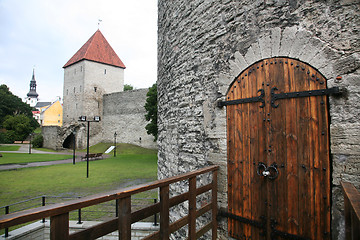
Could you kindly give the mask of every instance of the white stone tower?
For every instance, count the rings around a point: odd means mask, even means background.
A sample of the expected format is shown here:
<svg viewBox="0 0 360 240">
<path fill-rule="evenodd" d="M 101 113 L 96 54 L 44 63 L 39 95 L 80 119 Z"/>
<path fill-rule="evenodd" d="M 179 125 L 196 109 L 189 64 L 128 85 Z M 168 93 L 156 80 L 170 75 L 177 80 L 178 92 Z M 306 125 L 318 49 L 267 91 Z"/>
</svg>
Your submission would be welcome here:
<svg viewBox="0 0 360 240">
<path fill-rule="evenodd" d="M 33 68 L 32 80 L 31 78 L 30 85 L 30 89 L 27 95 L 26 99 L 26 103 L 33 107 L 37 104 L 38 100 L 38 95 L 36 91 L 36 86 L 37 86 L 35 78 L 34 70 Z"/>
<path fill-rule="evenodd" d="M 63 121 L 64 125 L 73 124 L 78 121 L 80 116 L 85 116 L 89 117 L 98 116 L 102 116 L 102 105 L 103 95 L 115 92 L 119 92 L 123 91 L 124 79 L 124 72 L 125 66 L 105 38 L 98 29 L 93 35 L 75 54 L 64 66 L 64 70 L 63 115 Z"/>
</svg>

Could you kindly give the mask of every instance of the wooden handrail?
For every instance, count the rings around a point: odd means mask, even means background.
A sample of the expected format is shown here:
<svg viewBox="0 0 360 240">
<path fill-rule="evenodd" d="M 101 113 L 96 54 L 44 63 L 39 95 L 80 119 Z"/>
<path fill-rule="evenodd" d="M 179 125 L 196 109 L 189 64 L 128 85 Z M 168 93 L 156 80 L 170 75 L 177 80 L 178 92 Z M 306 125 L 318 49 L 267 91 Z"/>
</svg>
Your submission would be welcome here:
<svg viewBox="0 0 360 240">
<path fill-rule="evenodd" d="M 346 182 L 341 182 L 342 190 L 343 188 L 344 198 L 344 203 L 345 225 L 345 234 L 346 240 L 359 239 L 360 239 L 360 194 L 358 190 L 353 186 L 353 184 Z"/>
<path fill-rule="evenodd" d="M 99 237 L 100 232 L 95 229 L 103 229 L 100 233 L 105 235 L 113 231 L 118 230 L 123 239 L 129 239 L 130 227 L 131 223 L 138 221 L 154 214 L 160 212 L 160 229 L 159 233 L 160 239 L 167 239 L 170 233 L 178 229 L 173 224 L 169 225 L 169 208 L 189 199 L 190 208 L 186 223 L 189 224 L 189 239 L 193 239 L 200 234 L 207 232 L 210 225 L 212 226 L 212 238 L 216 240 L 216 232 L 217 225 L 216 221 L 217 209 L 217 172 L 220 166 L 210 166 L 195 171 L 164 179 L 155 181 L 148 183 L 90 196 L 61 203 L 32 209 L 1 216 L 0 217 L 0 229 L 6 228 L 48 217 L 50 217 L 51 222 L 50 229 L 52 239 L 95 239 L 95 235 Z M 68 230 L 69 212 L 105 202 L 114 200 L 119 198 L 119 217 L 109 221 L 100 224 L 90 229 L 85 229 L 80 233 L 68 234 Z M 212 191 L 211 207 L 205 208 L 212 211 L 212 217 L 211 222 L 198 232 L 196 232 L 195 220 L 200 210 L 196 210 L 196 196 L 210 190 Z M 156 188 L 160 188 L 160 202 L 148 207 L 132 213 L 129 207 L 131 196 L 138 193 L 150 190 Z M 169 185 L 184 180 L 189 180 L 190 187 L 188 192 L 169 198 Z M 210 184 L 203 186 L 197 188 L 195 182 L 197 176 L 208 172 L 212 172 L 212 181 Z"/>
</svg>

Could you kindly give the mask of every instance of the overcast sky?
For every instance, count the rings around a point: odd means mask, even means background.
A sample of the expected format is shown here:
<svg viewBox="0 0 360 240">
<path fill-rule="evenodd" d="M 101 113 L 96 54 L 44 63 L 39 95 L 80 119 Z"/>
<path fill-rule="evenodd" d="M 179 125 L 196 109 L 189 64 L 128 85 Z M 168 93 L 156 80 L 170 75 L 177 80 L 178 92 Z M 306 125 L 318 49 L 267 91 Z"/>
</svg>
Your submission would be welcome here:
<svg viewBox="0 0 360 240">
<path fill-rule="evenodd" d="M 39 97 L 39 101 L 52 101 L 58 96 L 63 96 L 63 66 L 98 29 L 98 20 L 101 18 L 100 29 L 103 34 L 125 65 L 125 84 L 129 84 L 137 88 L 147 88 L 156 82 L 157 66 L 157 0 L 30 0 L 0 0 L 0 84 L 6 84 L 14 94 L 23 99 L 28 92 L 33 69 L 35 66 L 35 75 Z"/>
</svg>

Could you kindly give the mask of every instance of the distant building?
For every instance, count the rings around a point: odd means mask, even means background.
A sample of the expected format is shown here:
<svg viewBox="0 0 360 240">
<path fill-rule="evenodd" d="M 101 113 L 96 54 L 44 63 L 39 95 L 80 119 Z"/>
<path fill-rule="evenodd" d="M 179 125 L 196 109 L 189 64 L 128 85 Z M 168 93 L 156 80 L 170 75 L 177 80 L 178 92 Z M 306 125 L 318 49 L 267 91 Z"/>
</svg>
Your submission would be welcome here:
<svg viewBox="0 0 360 240">
<path fill-rule="evenodd" d="M 37 104 L 38 100 L 38 95 L 36 91 L 36 87 L 37 85 L 36 83 L 34 70 L 33 68 L 32 80 L 31 78 L 30 85 L 30 89 L 27 95 L 26 102 L 28 104 L 32 107 L 33 107 Z"/>
<path fill-rule="evenodd" d="M 123 91 L 124 79 L 124 72 L 125 66 L 118 56 L 107 41 L 101 32 L 98 29 L 92 36 L 75 54 L 64 66 L 64 78 L 63 105 L 65 114 L 63 119 L 65 124 L 71 124 L 78 121 L 79 117 L 83 115 L 90 117 L 97 116 L 102 116 L 103 109 L 102 107 L 103 95 Z"/>
<path fill-rule="evenodd" d="M 43 126 L 62 126 L 63 110 L 62 104 L 61 104 L 59 99 L 49 105 L 44 107 L 40 108 L 40 125 Z"/>
<path fill-rule="evenodd" d="M 92 122 L 89 141 L 90 146 L 100 142 L 113 142 L 116 131 L 118 142 L 135 144 L 143 147 L 152 148 L 156 148 L 157 146 L 153 136 L 147 134 L 145 127 L 148 122 L 145 118 L 146 112 L 144 106 L 148 89 L 140 89 L 128 91 L 123 91 L 124 85 L 124 72 L 125 66 L 103 35 L 98 29 L 90 38 L 70 59 L 64 66 L 63 112 L 63 123 L 62 127 L 47 126 L 43 125 L 42 131 L 44 138 L 44 146 L 51 149 L 72 148 L 75 139 L 77 148 L 85 148 L 87 143 L 87 123 L 78 121 L 80 116 L 86 116 L 89 121 L 95 116 L 100 116 L 101 122 Z"/>
</svg>

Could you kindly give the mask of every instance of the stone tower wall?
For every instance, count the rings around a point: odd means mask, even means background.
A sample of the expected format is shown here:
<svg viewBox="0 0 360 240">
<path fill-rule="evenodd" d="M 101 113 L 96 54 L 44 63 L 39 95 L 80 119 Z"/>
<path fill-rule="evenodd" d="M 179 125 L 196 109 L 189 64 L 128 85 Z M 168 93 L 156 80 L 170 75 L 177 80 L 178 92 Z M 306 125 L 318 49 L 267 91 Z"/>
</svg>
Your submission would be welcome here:
<svg viewBox="0 0 360 240">
<path fill-rule="evenodd" d="M 83 110 L 83 106 L 84 76 L 85 76 L 84 69 L 84 60 L 78 63 L 70 66 L 64 69 L 64 78 L 63 101 L 63 124 L 65 125 L 78 120 L 78 117 L 83 114 L 82 108 Z"/>
<path fill-rule="evenodd" d="M 64 100 L 63 98 L 64 106 L 64 125 L 77 122 L 79 116 L 84 115 L 89 117 L 98 116 L 102 116 L 103 109 L 102 108 L 103 95 L 115 92 L 119 92 L 123 91 L 124 81 L 124 69 L 105 64 L 85 60 L 79 62 L 65 68 L 64 71 Z"/>
<path fill-rule="evenodd" d="M 217 164 L 221 166 L 219 178 L 219 207 L 227 207 L 227 178 L 226 109 L 217 107 L 216 102 L 224 97 L 232 81 L 246 68 L 259 60 L 278 56 L 294 58 L 310 64 L 326 77 L 328 87 L 338 86 L 346 88 L 347 92 L 343 98 L 330 97 L 330 134 L 332 174 L 332 239 L 344 239 L 343 199 L 339 184 L 341 180 L 353 182 L 359 190 L 360 186 L 359 170 L 360 166 L 360 83 L 359 79 L 360 71 L 360 15 L 359 4 L 354 1 L 265 1 L 261 0 L 249 1 L 216 1 L 184 0 L 174 1 L 158 0 L 158 105 L 159 145 L 158 178 L 164 178 L 212 164 Z M 221 220 L 219 233 L 222 239 L 228 239 L 226 222 Z M 182 216 L 185 210 L 180 207 L 173 210 L 170 216 Z M 172 190 L 179 191 L 182 186 L 172 186 Z M 337 75 L 343 78 L 336 80 Z"/>
</svg>

